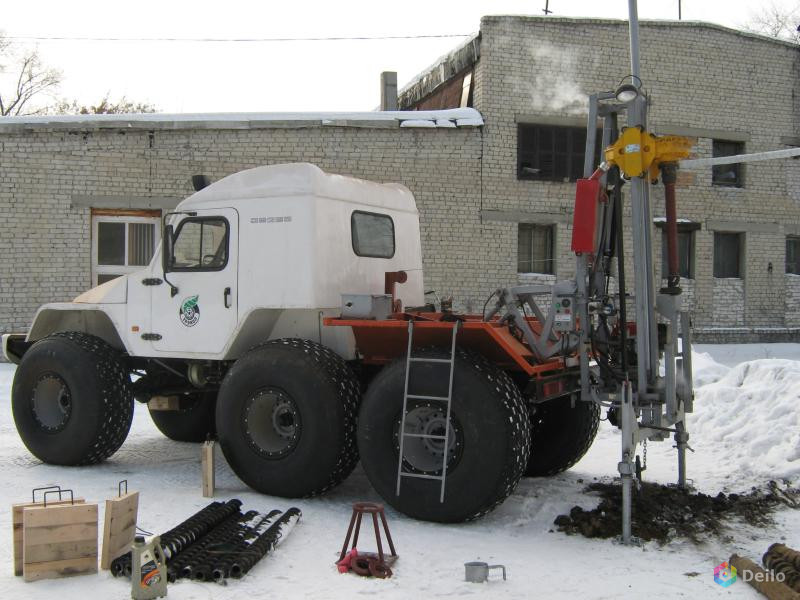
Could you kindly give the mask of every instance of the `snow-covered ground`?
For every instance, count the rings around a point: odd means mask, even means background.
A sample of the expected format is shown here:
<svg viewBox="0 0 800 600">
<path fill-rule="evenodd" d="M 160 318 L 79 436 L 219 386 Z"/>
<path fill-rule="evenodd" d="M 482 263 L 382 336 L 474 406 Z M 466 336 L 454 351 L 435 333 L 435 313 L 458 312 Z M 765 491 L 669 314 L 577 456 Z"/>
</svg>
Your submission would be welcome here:
<svg viewBox="0 0 800 600">
<path fill-rule="evenodd" d="M 444 526 L 414 521 L 387 509 L 389 523 L 400 557 L 391 580 L 369 580 L 337 573 L 333 565 L 341 546 L 354 500 L 379 500 L 360 468 L 340 487 L 324 497 L 293 502 L 251 493 L 218 457 L 217 499 L 241 498 L 246 508 L 263 511 L 297 505 L 304 517 L 288 539 L 243 579 L 223 586 L 182 581 L 169 587 L 170 599 L 343 598 L 372 594 L 393 598 L 462 596 L 479 598 L 690 598 L 719 596 L 760 597 L 741 581 L 726 590 L 714 584 L 712 569 L 735 552 L 758 559 L 770 543 L 780 540 L 796 548 L 800 547 L 800 511 L 778 511 L 774 528 L 758 530 L 730 522 L 731 540 L 710 539 L 700 548 L 682 540 L 665 546 L 623 547 L 606 540 L 589 540 L 553 532 L 553 519 L 576 505 L 592 508 L 598 500 L 582 491 L 588 480 L 616 475 L 619 447 L 617 432 L 604 421 L 595 443 L 584 459 L 570 471 L 549 479 L 524 479 L 511 497 L 496 511 L 476 523 Z M 800 478 L 800 344 L 760 344 L 733 346 L 698 346 L 694 361 L 698 381 L 696 409 L 689 423 L 693 452 L 688 459 L 689 474 L 699 491 L 742 491 L 776 477 Z M 156 533 L 168 529 L 210 502 L 202 497 L 198 446 L 167 441 L 152 425 L 144 407 L 138 406 L 131 433 L 121 450 L 105 464 L 81 469 L 46 466 L 30 455 L 17 437 L 9 405 L 13 366 L 0 363 L 0 463 L 2 470 L 0 529 L 7 531 L 6 544 L 0 544 L 0 596 L 7 598 L 121 599 L 130 597 L 129 584 L 102 571 L 99 575 L 28 583 L 12 575 L 10 505 L 28 499 L 31 488 L 52 484 L 73 488 L 80 497 L 102 502 L 115 494 L 118 480 L 127 479 L 131 489 L 141 491 L 139 525 Z M 676 477 L 676 461 L 671 442 L 649 445 L 647 479 L 671 483 Z M 494 580 L 486 584 L 464 583 L 464 561 L 479 560 L 507 565 L 508 581 Z"/>
</svg>

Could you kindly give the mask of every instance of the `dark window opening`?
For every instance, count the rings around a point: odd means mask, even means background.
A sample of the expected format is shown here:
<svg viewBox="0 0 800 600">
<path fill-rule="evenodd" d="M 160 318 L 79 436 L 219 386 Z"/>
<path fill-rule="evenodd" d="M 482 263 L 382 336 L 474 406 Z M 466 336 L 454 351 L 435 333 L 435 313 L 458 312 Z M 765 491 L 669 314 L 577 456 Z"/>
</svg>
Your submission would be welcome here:
<svg viewBox="0 0 800 600">
<path fill-rule="evenodd" d="M 743 178 L 743 166 L 740 162 L 735 164 L 721 165 L 716 165 L 712 167 L 712 185 L 732 187 L 743 187 L 744 183 Z M 743 142 L 719 140 L 713 140 L 712 147 L 712 153 L 713 157 L 722 157 L 743 154 L 745 151 Z"/>
<path fill-rule="evenodd" d="M 694 278 L 693 266 L 694 260 L 694 232 L 689 230 L 684 231 L 678 230 L 678 272 L 680 277 L 690 279 Z M 667 235 L 665 230 L 662 234 L 662 278 L 666 279 L 669 271 L 668 266 Z"/>
<path fill-rule="evenodd" d="M 800 236 L 788 236 L 786 239 L 786 273 L 800 275 Z"/>
<path fill-rule="evenodd" d="M 555 226 L 551 225 L 540 225 L 520 223 L 518 229 L 518 273 L 532 273 L 555 274 L 553 246 Z"/>
<path fill-rule="evenodd" d="M 586 129 L 577 127 L 549 126 L 526 124 L 518 124 L 518 135 L 517 178 L 524 180 L 565 181 L 575 181 L 583 176 L 586 136 Z M 595 152 L 595 164 L 599 164 L 601 134 L 598 130 Z"/>
<path fill-rule="evenodd" d="M 742 278 L 741 266 L 742 262 L 743 234 L 739 233 L 730 233 L 714 232 L 714 272 L 713 274 L 715 278 Z"/>
<path fill-rule="evenodd" d="M 352 245 L 353 251 L 357 256 L 379 258 L 393 258 L 395 251 L 394 227 L 392 219 L 387 215 L 355 211 L 351 216 Z"/>
</svg>

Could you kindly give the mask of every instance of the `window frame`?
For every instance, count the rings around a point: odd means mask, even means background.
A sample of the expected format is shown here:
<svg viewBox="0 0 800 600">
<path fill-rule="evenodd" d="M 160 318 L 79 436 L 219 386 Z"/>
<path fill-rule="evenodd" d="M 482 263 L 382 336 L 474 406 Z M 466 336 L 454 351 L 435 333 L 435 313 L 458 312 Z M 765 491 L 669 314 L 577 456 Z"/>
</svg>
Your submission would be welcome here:
<svg viewBox="0 0 800 600">
<path fill-rule="evenodd" d="M 745 187 L 745 174 L 744 163 L 734 163 L 729 165 L 722 165 L 712 166 L 712 172 L 711 177 L 713 186 L 732 188 L 741 188 Z M 742 154 L 746 152 L 745 142 L 738 140 L 732 140 L 712 138 L 712 158 L 729 156 L 733 156 L 737 154 Z M 720 181 L 716 179 L 716 174 L 718 167 L 731 167 L 735 170 L 736 178 L 734 182 L 730 182 Z M 714 152 L 716 144 L 728 144 L 737 146 L 737 151 L 732 154 L 718 154 Z"/>
<path fill-rule="evenodd" d="M 688 264 L 689 270 L 689 277 L 679 276 L 683 279 L 687 279 L 692 280 L 696 279 L 696 232 L 701 229 L 701 224 L 697 222 L 677 222 L 678 237 L 686 234 L 690 235 Z M 667 279 L 668 273 L 668 258 L 666 254 L 667 250 L 665 236 L 667 231 L 665 218 L 654 219 L 654 224 L 662 233 L 661 241 L 662 245 L 661 256 L 661 279 Z M 679 249 L 679 263 L 680 261 L 680 247 Z"/>
<path fill-rule="evenodd" d="M 517 275 L 524 275 L 531 274 L 538 275 L 555 276 L 557 267 L 555 250 L 556 248 L 556 224 L 552 223 L 519 222 L 517 225 Z M 530 228 L 534 231 L 538 228 L 543 229 L 545 228 L 550 230 L 549 251 L 549 259 L 544 259 L 549 261 L 550 268 L 550 272 L 540 271 L 520 271 L 519 238 L 521 230 L 525 227 Z M 531 243 L 529 261 L 532 268 L 534 263 L 533 252 L 533 246 Z M 533 234 L 531 239 L 533 242 Z"/>
<path fill-rule="evenodd" d="M 714 236 L 712 250 L 713 250 L 712 261 L 712 276 L 716 279 L 737 279 L 744 280 L 745 256 L 745 247 L 746 241 L 745 236 L 745 232 L 737 231 L 713 231 Z M 737 261 L 737 270 L 738 274 L 735 276 L 717 276 L 717 235 L 726 235 L 737 236 L 739 245 Z"/>
<path fill-rule="evenodd" d="M 178 223 L 177 227 L 172 235 L 173 241 L 172 246 L 173 252 L 170 258 L 174 263 L 174 252 L 175 244 L 184 225 L 189 222 L 201 222 L 208 221 L 222 221 L 225 226 L 225 235 L 224 239 L 225 247 L 225 261 L 221 266 L 215 267 L 206 267 L 202 266 L 194 267 L 177 267 L 170 265 L 169 272 L 216 272 L 224 270 L 228 264 L 230 256 L 230 224 L 227 218 L 221 215 L 202 216 L 189 216 L 183 219 Z"/>
<path fill-rule="evenodd" d="M 161 218 L 156 216 L 135 216 L 123 214 L 116 215 L 103 211 L 101 214 L 91 214 L 91 284 L 95 287 L 99 285 L 98 278 L 103 275 L 114 275 L 118 277 L 139 271 L 147 267 L 153 260 L 161 244 Z M 99 223 L 124 223 L 125 241 L 124 265 L 99 265 Z M 153 252 L 148 265 L 128 265 L 129 245 L 129 223 L 154 224 Z"/>
<path fill-rule="evenodd" d="M 351 247 L 355 255 L 359 257 L 387 259 L 392 259 L 396 253 L 396 232 L 393 219 L 391 215 L 384 213 L 378 213 L 360 210 L 354 210 L 351 214 L 350 224 L 351 226 Z M 378 217 L 388 219 L 391 225 L 392 237 L 392 253 L 388 256 L 383 255 L 365 254 L 359 253 L 356 244 L 355 234 L 356 230 L 356 224 L 355 220 L 357 214 L 361 214 L 369 216 Z"/>
<path fill-rule="evenodd" d="M 785 274 L 800 275 L 800 235 L 786 235 Z M 794 242 L 797 246 L 795 252 L 795 271 L 789 271 L 788 250 L 789 242 Z"/>
<path fill-rule="evenodd" d="M 563 125 L 555 125 L 527 122 L 519 122 L 517 126 L 517 132 L 516 143 L 517 147 L 516 164 L 516 178 L 520 181 L 533 181 L 563 183 L 573 183 L 583 177 L 586 145 L 586 127 Z M 567 149 L 562 153 L 557 152 L 554 142 L 550 154 L 553 161 L 553 173 L 555 173 L 555 164 L 560 153 L 566 156 L 570 162 L 566 166 L 567 177 L 543 176 L 535 173 L 529 174 L 524 174 L 522 163 L 523 150 L 521 142 L 525 129 L 548 130 L 554 137 L 560 133 L 567 133 Z M 600 149 L 602 142 L 602 131 L 598 130 L 595 147 L 595 163 L 599 164 Z M 579 148 L 574 148 L 574 136 L 577 132 L 582 135 L 582 142 Z M 537 143 L 533 144 L 536 157 L 542 154 L 538 149 L 538 137 Z M 576 165 L 572 163 L 577 159 L 576 175 L 573 179 L 571 172 Z M 524 153 L 530 154 L 531 150 Z"/>
</svg>

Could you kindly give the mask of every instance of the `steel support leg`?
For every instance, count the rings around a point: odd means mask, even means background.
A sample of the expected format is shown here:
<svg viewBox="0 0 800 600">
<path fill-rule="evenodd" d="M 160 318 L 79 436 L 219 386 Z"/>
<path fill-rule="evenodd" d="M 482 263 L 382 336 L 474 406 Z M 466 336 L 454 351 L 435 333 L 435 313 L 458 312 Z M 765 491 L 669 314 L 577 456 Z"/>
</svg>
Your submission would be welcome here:
<svg viewBox="0 0 800 600">
<path fill-rule="evenodd" d="M 674 436 L 678 454 L 678 487 L 682 489 L 687 489 L 686 476 L 686 450 L 688 446 L 689 435 L 683 422 L 682 421 L 675 424 L 676 432 Z"/>
<path fill-rule="evenodd" d="M 633 476 L 635 472 L 634 457 L 638 440 L 637 429 L 638 427 L 633 402 L 632 386 L 629 381 L 625 381 L 622 388 L 620 413 L 621 433 L 621 460 L 618 464 L 618 470 L 620 474 L 622 485 L 622 536 L 621 540 L 624 545 L 628 545 L 632 543 L 631 523 L 632 519 L 632 496 Z"/>
</svg>

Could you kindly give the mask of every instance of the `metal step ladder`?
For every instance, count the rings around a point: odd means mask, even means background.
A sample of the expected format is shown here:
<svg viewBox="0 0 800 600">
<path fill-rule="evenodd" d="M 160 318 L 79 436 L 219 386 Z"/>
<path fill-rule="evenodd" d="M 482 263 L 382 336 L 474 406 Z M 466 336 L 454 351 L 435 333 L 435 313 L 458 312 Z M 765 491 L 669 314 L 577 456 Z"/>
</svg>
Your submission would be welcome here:
<svg viewBox="0 0 800 600">
<path fill-rule="evenodd" d="M 435 480 L 441 481 L 440 503 L 444 503 L 445 485 L 447 471 L 448 451 L 451 430 L 450 422 L 456 342 L 460 321 L 453 322 L 450 359 L 418 357 L 412 356 L 414 321 L 408 321 L 408 343 L 405 378 L 403 404 L 399 435 L 400 446 L 399 451 L 398 472 L 396 486 L 396 496 L 400 495 L 401 482 L 403 477 Z M 443 458 L 441 475 L 429 475 L 421 473 L 414 473 L 403 470 L 405 438 L 417 438 L 439 440 L 443 441 Z M 433 401 L 443 403 L 446 407 L 446 418 L 445 435 L 407 433 L 405 429 L 409 399 Z M 429 396 L 409 394 L 409 382 L 412 363 L 441 363 L 449 365 L 449 376 L 447 396 Z"/>
</svg>

